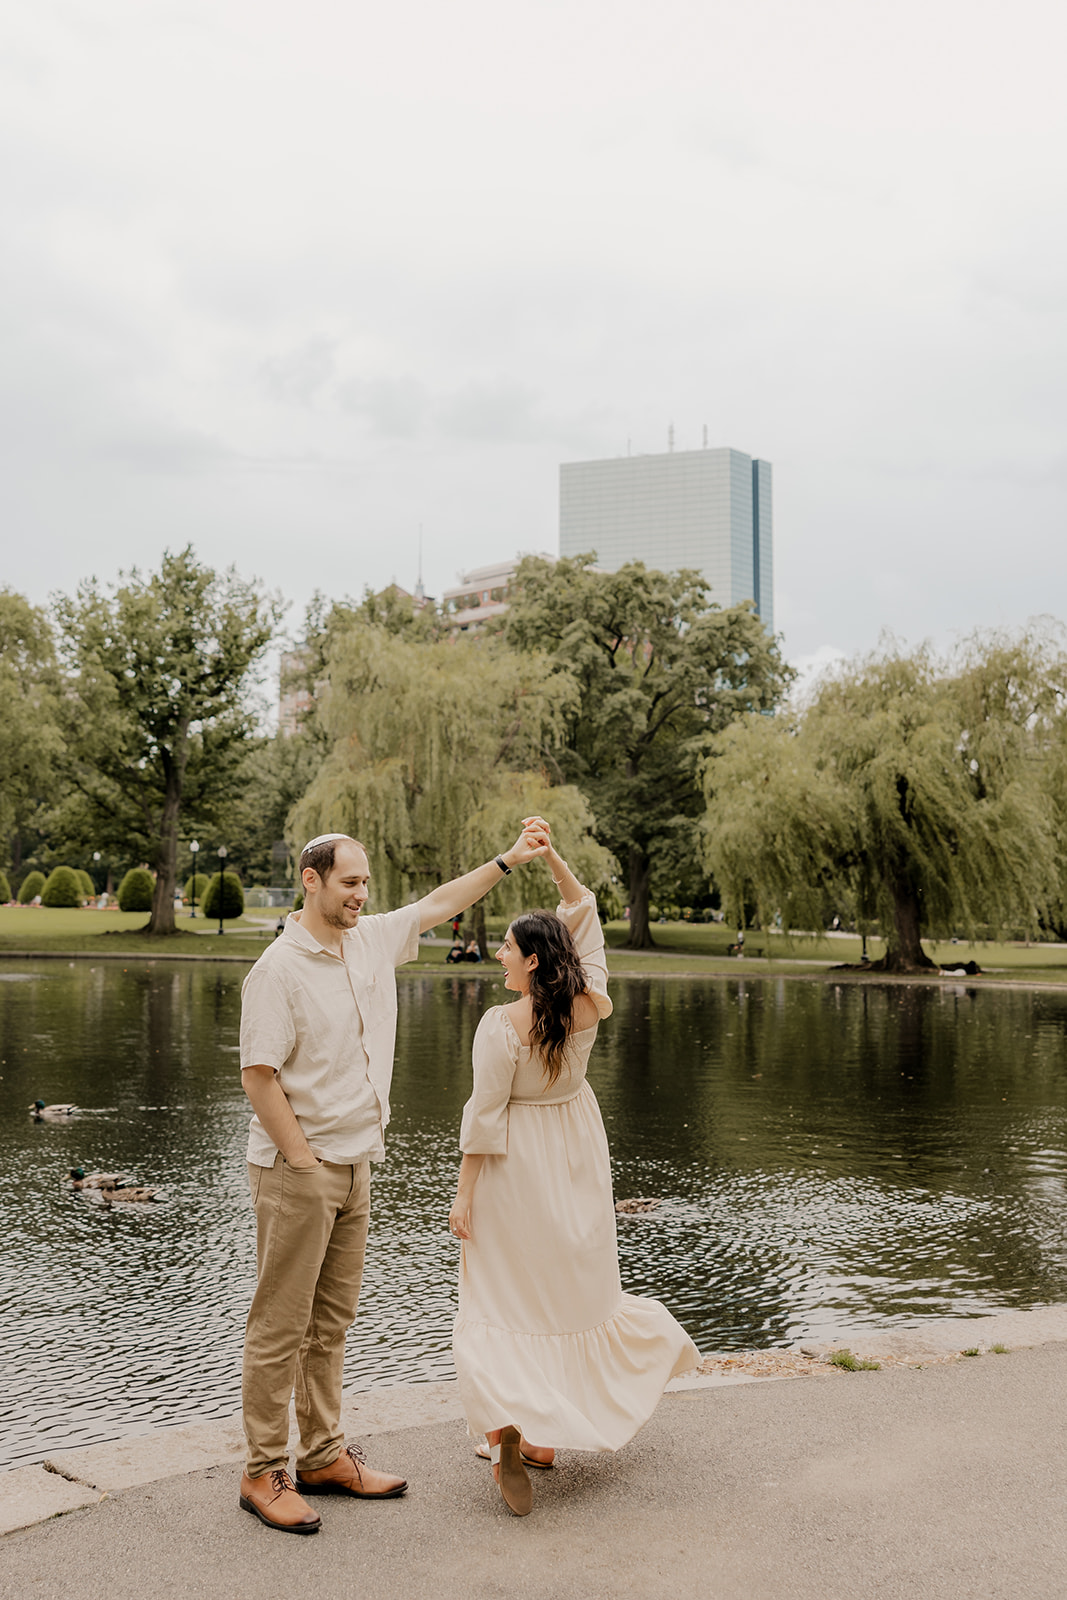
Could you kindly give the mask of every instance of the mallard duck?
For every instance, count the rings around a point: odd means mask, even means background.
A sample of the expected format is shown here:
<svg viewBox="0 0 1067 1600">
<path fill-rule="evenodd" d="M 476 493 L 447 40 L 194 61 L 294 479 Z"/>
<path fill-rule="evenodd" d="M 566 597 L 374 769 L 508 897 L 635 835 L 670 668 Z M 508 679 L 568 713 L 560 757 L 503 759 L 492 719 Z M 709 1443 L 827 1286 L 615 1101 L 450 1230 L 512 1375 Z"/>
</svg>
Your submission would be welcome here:
<svg viewBox="0 0 1067 1600">
<path fill-rule="evenodd" d="M 70 1176 L 72 1188 L 76 1190 L 89 1189 L 115 1189 L 122 1186 L 128 1182 L 129 1175 L 121 1173 L 112 1174 L 98 1173 L 87 1174 L 81 1166 L 70 1169 Z"/>
<path fill-rule="evenodd" d="M 136 1204 L 154 1201 L 157 1191 L 153 1188 L 120 1186 L 115 1188 L 104 1188 L 99 1191 L 101 1199 L 106 1207 L 115 1203 Z"/>
<path fill-rule="evenodd" d="M 72 1104 L 62 1104 L 46 1105 L 43 1100 L 37 1099 L 28 1110 L 35 1121 L 62 1121 L 69 1120 L 80 1109 Z"/>
<path fill-rule="evenodd" d="M 660 1198 L 646 1197 L 635 1197 L 617 1201 L 615 1205 L 616 1214 L 623 1215 L 639 1214 L 655 1210 L 661 1203 Z"/>
</svg>

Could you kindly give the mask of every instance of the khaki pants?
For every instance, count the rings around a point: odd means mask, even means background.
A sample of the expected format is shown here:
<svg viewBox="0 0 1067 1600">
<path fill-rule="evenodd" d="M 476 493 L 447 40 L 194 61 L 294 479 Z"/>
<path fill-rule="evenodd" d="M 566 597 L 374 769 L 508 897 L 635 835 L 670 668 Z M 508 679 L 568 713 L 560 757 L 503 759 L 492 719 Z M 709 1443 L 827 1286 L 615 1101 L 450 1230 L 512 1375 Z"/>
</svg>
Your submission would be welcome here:
<svg viewBox="0 0 1067 1600">
<path fill-rule="evenodd" d="M 247 1322 L 243 1369 L 243 1408 L 248 1474 L 253 1477 L 288 1464 L 289 1400 L 295 1391 L 301 1447 L 296 1470 L 311 1471 L 332 1464 L 344 1445 L 340 1424 L 341 1391 L 346 1331 L 354 1319 L 360 1290 L 369 1218 L 370 1164 L 342 1165 L 325 1162 L 307 1171 L 293 1168 L 279 1154 L 272 1168 L 248 1166 L 257 1226 L 257 1287 Z"/>
</svg>

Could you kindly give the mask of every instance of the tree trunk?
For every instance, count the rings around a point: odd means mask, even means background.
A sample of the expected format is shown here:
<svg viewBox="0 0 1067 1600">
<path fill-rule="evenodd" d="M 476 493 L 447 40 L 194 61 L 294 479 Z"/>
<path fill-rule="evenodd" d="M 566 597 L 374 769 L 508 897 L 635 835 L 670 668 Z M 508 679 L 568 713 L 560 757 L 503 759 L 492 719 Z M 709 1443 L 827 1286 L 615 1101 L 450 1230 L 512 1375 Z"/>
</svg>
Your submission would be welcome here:
<svg viewBox="0 0 1067 1600">
<path fill-rule="evenodd" d="M 161 937 L 177 933 L 174 910 L 176 887 L 176 865 L 181 791 L 176 775 L 172 772 L 168 777 L 168 785 L 161 821 L 157 863 L 157 873 L 151 915 L 146 931 Z"/>
<path fill-rule="evenodd" d="M 936 965 L 926 955 L 921 946 L 921 907 L 917 892 L 910 884 L 897 882 L 890 885 L 893 902 L 893 927 L 888 931 L 886 954 L 878 961 L 873 963 L 870 970 L 882 972 L 908 972 L 936 970 Z"/>
<path fill-rule="evenodd" d="M 486 962 L 489 958 L 485 919 L 484 900 L 479 900 L 472 908 L 471 912 L 474 932 L 482 960 Z"/>
<path fill-rule="evenodd" d="M 625 948 L 648 949 L 655 948 L 655 942 L 651 935 L 649 922 L 650 858 L 639 844 L 632 843 L 629 854 L 629 890 L 630 932 Z"/>
</svg>

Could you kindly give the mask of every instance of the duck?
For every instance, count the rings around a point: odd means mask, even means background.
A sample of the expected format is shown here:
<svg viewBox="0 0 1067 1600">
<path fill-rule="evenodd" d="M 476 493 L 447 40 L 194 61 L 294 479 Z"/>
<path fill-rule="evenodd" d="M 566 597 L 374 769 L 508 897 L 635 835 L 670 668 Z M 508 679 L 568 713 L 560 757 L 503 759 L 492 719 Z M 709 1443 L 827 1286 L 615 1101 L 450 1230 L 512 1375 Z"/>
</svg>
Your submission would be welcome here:
<svg viewBox="0 0 1067 1600">
<path fill-rule="evenodd" d="M 617 1201 L 615 1205 L 616 1214 L 623 1215 L 642 1214 L 656 1209 L 662 1203 L 659 1198 L 640 1196 Z"/>
<path fill-rule="evenodd" d="M 47 1105 L 42 1099 L 38 1099 L 28 1108 L 33 1120 L 38 1122 L 45 1121 L 63 1121 L 68 1120 L 76 1114 L 79 1109 L 75 1104 L 61 1104 Z"/>
<path fill-rule="evenodd" d="M 154 1201 L 157 1193 L 156 1188 L 119 1186 L 115 1188 L 104 1188 L 99 1191 L 101 1200 L 106 1207 L 118 1202 L 128 1204 L 140 1204 Z"/>
<path fill-rule="evenodd" d="M 122 1173 L 107 1174 L 103 1173 L 86 1173 L 82 1167 L 74 1167 L 70 1172 L 71 1185 L 74 1190 L 95 1189 L 115 1189 L 121 1187 L 128 1182 L 129 1175 Z"/>
</svg>

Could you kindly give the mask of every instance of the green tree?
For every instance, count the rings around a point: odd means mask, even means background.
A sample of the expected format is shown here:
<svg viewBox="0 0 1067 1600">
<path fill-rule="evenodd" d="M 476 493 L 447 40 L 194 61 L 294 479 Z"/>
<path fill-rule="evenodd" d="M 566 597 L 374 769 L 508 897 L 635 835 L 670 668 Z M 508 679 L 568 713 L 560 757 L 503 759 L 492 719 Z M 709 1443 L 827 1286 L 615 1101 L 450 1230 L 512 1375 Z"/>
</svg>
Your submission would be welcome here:
<svg viewBox="0 0 1067 1600">
<path fill-rule="evenodd" d="M 82 888 L 75 870 L 67 866 L 56 866 L 49 875 L 41 892 L 42 905 L 53 908 L 66 908 L 81 907 L 84 896 Z"/>
<path fill-rule="evenodd" d="M 244 896 L 240 879 L 235 872 L 227 871 L 223 874 L 215 873 L 208 882 L 203 901 L 203 914 L 206 919 L 218 919 L 220 915 L 220 897 L 222 909 L 221 914 L 224 920 L 232 920 L 242 916 L 244 909 Z"/>
<path fill-rule="evenodd" d="M 177 554 L 165 553 L 158 573 L 144 576 L 135 569 L 108 593 L 91 580 L 56 605 L 69 677 L 63 702 L 69 778 L 77 799 L 66 815 L 67 831 L 144 857 L 157 871 L 148 932 L 173 934 L 179 824 L 184 811 L 201 831 L 210 829 L 238 786 L 255 719 L 248 691 L 254 669 L 272 639 L 282 608 L 256 581 L 241 581 L 232 569 L 221 575 L 196 561 L 190 546 Z"/>
<path fill-rule="evenodd" d="M 117 897 L 119 909 L 124 912 L 140 912 L 152 910 L 156 888 L 156 881 L 146 868 L 132 868 L 124 876 L 119 886 Z"/>
<path fill-rule="evenodd" d="M 976 637 L 946 662 L 926 648 L 906 654 L 892 644 L 843 668 L 823 684 L 802 716 L 750 720 L 726 731 L 706 769 L 706 860 L 732 910 L 752 903 L 764 923 L 779 910 L 788 925 L 813 927 L 828 893 L 851 898 L 860 922 L 877 924 L 888 946 L 879 970 L 908 971 L 932 966 L 920 943 L 924 936 L 973 935 L 980 924 L 1022 923 L 1036 932 L 1063 877 L 1050 779 L 1050 753 L 1060 727 L 1066 664 L 1050 640 L 1028 635 Z"/>
<path fill-rule="evenodd" d="M 709 600 L 707 584 L 693 571 L 665 574 L 632 562 L 614 573 L 592 571 L 593 555 L 553 562 L 527 557 L 516 574 L 515 597 L 504 626 L 507 641 L 522 652 L 549 654 L 556 676 L 577 690 L 564 701 L 565 738 L 559 747 L 543 750 L 543 758 L 561 780 L 576 784 L 592 805 L 598 835 L 627 866 L 631 947 L 652 947 L 648 908 L 656 861 L 700 861 L 701 768 L 721 730 L 748 712 L 771 709 L 793 675 L 750 603 L 723 610 Z M 669 899 L 684 889 L 657 879 L 657 893 Z M 699 886 L 691 878 L 683 886 L 688 900 Z"/>
<path fill-rule="evenodd" d="M 11 902 L 13 898 L 10 883 L 5 873 L 0 869 L 0 904 L 7 904 Z"/>
<path fill-rule="evenodd" d="M 330 750 L 290 818 L 289 835 L 298 847 L 318 832 L 345 831 L 362 840 L 369 854 L 375 901 L 395 905 L 495 854 L 512 838 L 523 815 L 542 811 L 551 821 L 558 846 L 594 888 L 607 879 L 615 863 L 590 837 L 591 815 L 583 796 L 572 786 L 555 787 L 545 759 L 561 738 L 575 686 L 548 661 L 510 651 L 497 641 L 463 639 L 424 643 L 358 620 L 346 631 L 335 632 L 324 667 L 328 682 L 317 711 Z M 495 888 L 489 900 L 496 915 L 511 915 L 529 901 L 532 885 L 518 873 Z M 547 873 L 542 873 L 537 892 L 551 895 Z M 474 919 L 484 942 L 484 906 Z"/>
<path fill-rule="evenodd" d="M 29 873 L 19 886 L 19 903 L 28 904 L 35 898 L 42 893 L 46 880 L 42 872 L 35 870 Z"/>
<path fill-rule="evenodd" d="M 295 861 L 292 844 L 287 838 L 287 821 L 290 811 L 308 790 L 325 755 L 325 749 L 307 727 L 288 737 L 280 735 L 260 743 L 248 756 L 240 789 L 234 792 L 219 824 L 228 845 L 230 863 L 245 881 L 281 885 L 294 881 Z"/>
<path fill-rule="evenodd" d="M 196 873 L 187 879 L 183 888 L 183 898 L 190 903 L 195 899 L 198 904 L 202 904 L 209 880 L 208 876 L 203 873 Z"/>
<path fill-rule="evenodd" d="M 57 719 L 59 677 L 51 628 L 45 613 L 11 590 L 3 587 L 0 591 L 0 731 L 0 837 L 11 842 L 12 867 L 17 876 L 22 860 L 20 831 L 41 804 L 54 798 L 55 772 L 63 747 Z"/>
</svg>

